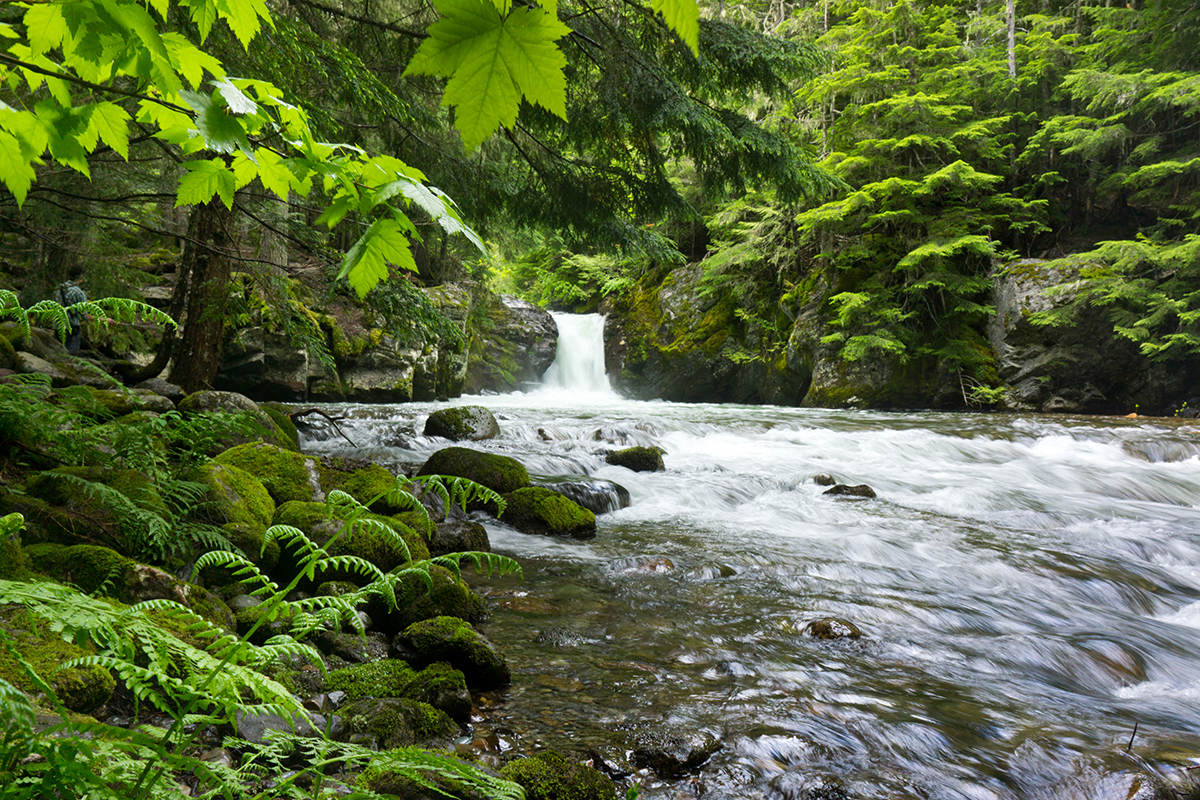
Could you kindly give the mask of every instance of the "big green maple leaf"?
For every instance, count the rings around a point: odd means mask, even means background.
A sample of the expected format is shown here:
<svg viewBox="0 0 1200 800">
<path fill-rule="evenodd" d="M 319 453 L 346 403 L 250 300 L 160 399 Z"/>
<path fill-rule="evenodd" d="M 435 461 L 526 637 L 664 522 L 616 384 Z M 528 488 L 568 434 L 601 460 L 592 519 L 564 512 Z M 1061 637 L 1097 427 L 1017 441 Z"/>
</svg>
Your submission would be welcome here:
<svg viewBox="0 0 1200 800">
<path fill-rule="evenodd" d="M 449 78 L 442 104 L 455 106 L 455 124 L 468 150 L 474 149 L 501 126 L 512 128 L 523 98 L 565 119 L 565 58 L 555 42 L 571 30 L 543 8 L 519 7 L 503 15 L 490 0 L 435 0 L 442 18 L 429 28 L 429 32 L 404 74 L 440 75 Z"/>
</svg>

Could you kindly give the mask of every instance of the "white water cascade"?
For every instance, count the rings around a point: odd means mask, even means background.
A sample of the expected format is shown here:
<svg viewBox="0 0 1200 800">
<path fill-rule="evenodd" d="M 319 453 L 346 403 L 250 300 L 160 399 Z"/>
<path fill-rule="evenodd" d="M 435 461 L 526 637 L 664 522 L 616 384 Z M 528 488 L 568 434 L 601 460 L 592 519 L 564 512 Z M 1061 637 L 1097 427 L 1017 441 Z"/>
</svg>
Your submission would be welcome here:
<svg viewBox="0 0 1200 800">
<path fill-rule="evenodd" d="M 574 314 L 552 313 L 559 331 L 555 360 L 543 376 L 543 386 L 548 389 L 614 395 L 605 372 L 603 335 L 604 317 L 599 314 Z"/>
</svg>

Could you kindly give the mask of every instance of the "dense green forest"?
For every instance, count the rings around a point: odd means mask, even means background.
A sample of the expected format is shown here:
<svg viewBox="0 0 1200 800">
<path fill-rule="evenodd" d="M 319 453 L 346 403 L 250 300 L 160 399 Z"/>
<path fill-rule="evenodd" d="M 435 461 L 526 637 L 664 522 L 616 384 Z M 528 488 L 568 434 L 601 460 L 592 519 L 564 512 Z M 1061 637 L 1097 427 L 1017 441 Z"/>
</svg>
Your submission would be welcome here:
<svg viewBox="0 0 1200 800">
<path fill-rule="evenodd" d="M 1016 258 L 1050 259 L 1061 299 L 1032 316 L 1037 325 L 1070 326 L 1081 309 L 1091 309 L 1146 358 L 1178 366 L 1197 352 L 1197 74 L 1192 41 L 1200 16 L 1184 3 L 719 3 L 509 5 L 297 2 L 276 7 L 261 4 L 5 5 L 0 168 L 4 282 L 29 304 L 47 296 L 72 264 L 84 264 L 93 294 L 137 297 L 147 270 L 179 260 L 170 312 L 190 319 L 176 345 L 174 380 L 192 389 L 212 383 L 232 309 L 251 286 L 278 311 L 277 327 L 319 350 L 337 337 L 296 307 L 296 276 L 317 287 L 324 302 L 352 287 L 410 338 L 445 335 L 444 318 L 410 287 L 469 279 L 560 307 L 586 311 L 605 301 L 630 310 L 677 265 L 700 262 L 703 294 L 721 299 L 722 325 L 738 334 L 741 359 L 770 363 L 788 349 L 798 316 L 815 307 L 822 323 L 811 336 L 823 359 L 851 364 L 883 359 L 898 369 L 956 375 L 967 402 L 996 400 L 1003 383 L 985 337 L 997 281 Z M 490 53 L 507 60 L 504 70 L 480 69 Z M 411 276 L 370 292 L 387 274 Z"/>
</svg>

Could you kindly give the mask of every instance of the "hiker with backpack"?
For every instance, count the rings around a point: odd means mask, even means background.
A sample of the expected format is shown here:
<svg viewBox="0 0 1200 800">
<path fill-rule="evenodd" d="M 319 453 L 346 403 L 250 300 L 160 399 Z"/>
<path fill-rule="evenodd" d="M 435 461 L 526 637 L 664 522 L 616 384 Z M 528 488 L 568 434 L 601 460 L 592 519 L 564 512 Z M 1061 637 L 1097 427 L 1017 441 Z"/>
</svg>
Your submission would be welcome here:
<svg viewBox="0 0 1200 800">
<path fill-rule="evenodd" d="M 87 294 L 77 285 L 83 274 L 81 266 L 73 265 L 68 272 L 68 279 L 59 284 L 55 292 L 55 300 L 61 305 L 67 308 L 68 321 L 70 326 L 70 334 L 66 342 L 67 350 L 73 354 L 79 353 L 81 346 L 82 321 L 83 316 L 81 311 L 70 307 L 87 301 Z"/>
</svg>

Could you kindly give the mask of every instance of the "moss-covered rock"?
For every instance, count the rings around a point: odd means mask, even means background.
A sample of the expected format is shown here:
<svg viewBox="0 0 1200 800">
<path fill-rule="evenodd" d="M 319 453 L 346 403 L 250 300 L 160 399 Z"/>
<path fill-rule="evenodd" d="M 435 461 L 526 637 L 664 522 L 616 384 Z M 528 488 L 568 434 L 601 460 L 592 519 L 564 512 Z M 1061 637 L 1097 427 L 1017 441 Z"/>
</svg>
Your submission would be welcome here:
<svg viewBox="0 0 1200 800">
<path fill-rule="evenodd" d="M 413 661 L 419 665 L 443 661 L 462 672 L 469 686 L 476 689 L 488 689 L 506 686 L 512 681 L 508 665 L 490 641 L 462 619 L 443 616 L 415 623 L 404 630 L 399 641 L 411 651 Z"/>
<path fill-rule="evenodd" d="M 455 736 L 459 730 L 458 725 L 444 712 L 425 703 L 405 698 L 371 698 L 351 702 L 343 706 L 340 713 L 350 736 L 367 737 L 380 749 L 392 749 L 409 746 L 434 739 Z"/>
<path fill-rule="evenodd" d="M 125 523 L 130 522 L 120 499 L 111 497 L 101 489 L 87 485 L 96 484 L 113 489 L 138 508 L 166 517 L 168 510 L 156 486 L 147 475 L 135 470 L 123 469 L 115 470 L 98 467 L 61 467 L 34 476 L 26 485 L 27 494 L 56 506 L 65 507 L 85 514 L 101 513 L 122 524 L 122 533 L 128 533 Z"/>
<path fill-rule="evenodd" d="M 523 786 L 527 800 L 616 800 L 616 790 L 611 780 L 594 767 L 576 763 L 553 751 L 544 751 L 533 756 L 511 762 L 501 770 L 501 776 Z"/>
<path fill-rule="evenodd" d="M 339 536 L 327 549 L 332 556 L 349 555 L 365 559 L 386 573 L 407 562 L 428 559 L 429 553 L 423 538 L 413 530 L 393 519 L 368 513 L 364 518 L 380 525 L 357 525 Z M 295 501 L 282 504 L 277 510 L 272 524 L 292 526 L 304 532 L 318 545 L 325 546 L 343 529 L 344 521 L 333 516 L 325 504 Z M 342 570 L 330 570 L 320 574 L 321 581 L 350 581 L 361 584 L 365 578 L 361 574 Z M 281 554 L 279 565 L 281 570 L 295 569 L 295 555 L 286 545 Z"/>
<path fill-rule="evenodd" d="M 513 458 L 462 447 L 449 447 L 433 453 L 419 471 L 419 475 L 439 474 L 465 478 L 481 484 L 501 494 L 505 494 L 530 485 L 528 472 L 522 464 Z"/>
<path fill-rule="evenodd" d="M 334 457 L 321 459 L 319 463 L 319 473 L 322 488 L 327 492 L 337 489 L 345 492 L 377 513 L 388 515 L 407 510 L 410 506 L 390 501 L 386 496 L 395 485 L 395 475 L 379 464 L 362 460 Z"/>
<path fill-rule="evenodd" d="M 430 555 L 436 556 L 459 552 L 491 552 L 490 541 L 485 527 L 479 523 L 469 520 L 451 520 L 438 524 L 429 542 Z"/>
<path fill-rule="evenodd" d="M 220 524 L 230 523 L 244 525 L 262 532 L 271 524 L 276 512 L 276 502 L 259 479 L 245 470 L 231 464 L 210 461 L 198 470 L 197 479 L 208 487 L 209 515 Z"/>
<path fill-rule="evenodd" d="M 328 672 L 327 689 L 345 691 L 348 700 L 368 698 L 398 697 L 418 700 L 440 709 L 457 721 L 464 722 L 469 718 L 472 705 L 463 674 L 444 663 L 435 663 L 418 672 L 413 670 L 406 662 L 395 659 L 383 659 Z"/>
<path fill-rule="evenodd" d="M 208 454 L 213 455 L 241 444 L 263 442 L 288 450 L 295 450 L 293 438 L 275 422 L 272 416 L 247 397 L 237 392 L 207 391 L 194 392 L 178 402 L 178 411 L 190 415 L 217 412 L 240 416 L 249 423 L 244 431 L 233 433 L 214 445 Z"/>
<path fill-rule="evenodd" d="M 82 387 L 89 393 L 97 406 L 103 409 L 106 417 L 121 417 L 137 411 L 145 411 L 155 413 L 162 413 L 173 410 L 176 406 L 168 399 L 151 392 L 133 391 L 122 387 L 103 389 L 91 386 Z"/>
<path fill-rule="evenodd" d="M 663 452 L 660 448 L 636 446 L 612 452 L 606 455 L 606 463 L 627 468 L 636 472 L 652 472 L 665 470 L 665 465 L 662 457 Z"/>
<path fill-rule="evenodd" d="M 116 525 L 110 520 L 83 516 L 33 497 L 6 492 L 0 486 L 0 514 L 21 513 L 25 520 L 26 530 L 21 539 L 26 545 L 41 543 L 74 544 L 85 542 L 110 541 L 110 532 Z"/>
<path fill-rule="evenodd" d="M 528 487 L 504 495 L 507 506 L 500 519 L 526 533 L 556 536 L 569 536 L 580 539 L 595 537 L 595 514 L 562 495 L 544 487 Z"/>
<path fill-rule="evenodd" d="M 300 452 L 299 433 L 295 424 L 289 416 L 287 407 L 280 403 L 269 402 L 260 404 L 261 411 L 271 418 L 277 427 L 285 436 L 289 444 L 288 449 Z"/>
<path fill-rule="evenodd" d="M 97 666 L 85 666 L 62 669 L 62 664 L 73 659 L 93 654 L 93 652 L 65 641 L 59 632 L 51 630 L 49 623 L 34 617 L 21 607 L 10 605 L 0 607 L 0 626 L 17 652 L 33 667 L 35 672 L 50 684 L 59 698 L 67 708 L 80 713 L 88 713 L 108 702 L 116 688 L 114 678 L 107 670 Z M 39 692 L 25 670 L 7 649 L 0 647 L 0 677 L 31 696 Z"/>
<path fill-rule="evenodd" d="M 18 364 L 16 353 L 12 343 L 6 336 L 0 336 L 0 369 L 15 370 Z"/>
<path fill-rule="evenodd" d="M 99 594 L 129 603 L 134 603 L 152 599 L 168 599 L 189 607 L 198 614 L 218 626 L 232 630 L 234 622 L 233 613 L 216 595 L 200 587 L 189 584 L 161 570 L 132 560 L 109 548 L 91 545 L 36 544 L 25 548 L 33 570 L 61 582 L 73 585 L 90 594 Z"/>
<path fill-rule="evenodd" d="M 400 800 L 492 800 L 497 795 L 489 791 L 474 788 L 457 779 L 438 772 L 426 771 L 424 775 L 425 780 L 434 784 L 437 788 L 431 789 L 416 782 L 409 778 L 405 769 L 399 768 L 390 752 L 383 752 L 375 756 L 358 778 L 357 785 L 361 788 L 386 796 L 392 796 Z M 395 754 L 402 765 L 411 762 L 411 753 L 406 750 Z M 459 759 L 464 768 L 481 769 L 479 764 L 469 764 Z M 484 768 L 485 773 L 495 778 L 495 774 Z"/>
<path fill-rule="evenodd" d="M 486 407 L 469 405 L 440 409 L 430 413 L 423 430 L 425 436 L 437 436 L 456 441 L 477 441 L 495 438 L 500 432 L 499 424 L 492 413 Z"/>
<path fill-rule="evenodd" d="M 377 596 L 369 600 L 366 609 L 378 629 L 389 634 L 400 632 L 413 623 L 441 616 L 448 616 L 470 621 L 480 621 L 486 616 L 484 602 L 463 580 L 444 568 L 435 565 L 429 567 L 429 577 L 432 583 L 432 588 L 419 576 L 411 574 L 403 576 L 395 588 L 397 604 L 395 608 L 388 607 L 383 599 Z"/>
<path fill-rule="evenodd" d="M 262 442 L 252 442 L 236 446 L 220 454 L 214 459 L 217 463 L 238 467 L 259 480 L 277 504 L 293 501 L 311 501 L 324 499 L 319 480 L 318 459 Z"/>
</svg>

